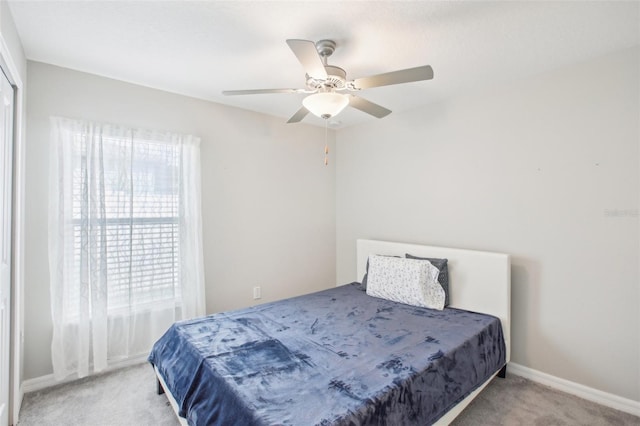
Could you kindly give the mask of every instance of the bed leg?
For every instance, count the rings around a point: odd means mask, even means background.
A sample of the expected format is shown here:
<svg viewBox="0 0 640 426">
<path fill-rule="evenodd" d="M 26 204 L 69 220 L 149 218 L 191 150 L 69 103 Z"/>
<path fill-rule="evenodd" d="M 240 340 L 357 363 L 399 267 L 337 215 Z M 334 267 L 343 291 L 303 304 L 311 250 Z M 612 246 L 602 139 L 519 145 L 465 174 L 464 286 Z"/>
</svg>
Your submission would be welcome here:
<svg viewBox="0 0 640 426">
<path fill-rule="evenodd" d="M 505 364 L 502 368 L 498 373 L 497 376 L 504 379 L 506 376 L 507 365 Z"/>
<path fill-rule="evenodd" d="M 160 395 L 161 395 L 165 393 L 165 391 L 159 379 L 157 379 L 157 394 Z"/>
</svg>

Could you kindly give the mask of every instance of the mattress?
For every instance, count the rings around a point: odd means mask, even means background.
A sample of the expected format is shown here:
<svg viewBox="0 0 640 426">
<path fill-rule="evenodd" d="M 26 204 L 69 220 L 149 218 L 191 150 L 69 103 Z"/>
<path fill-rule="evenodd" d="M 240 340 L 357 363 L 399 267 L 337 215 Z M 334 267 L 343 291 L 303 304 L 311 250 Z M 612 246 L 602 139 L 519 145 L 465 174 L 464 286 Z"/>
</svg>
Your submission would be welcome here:
<svg viewBox="0 0 640 426">
<path fill-rule="evenodd" d="M 496 317 L 450 308 L 441 311 L 415 307 L 368 296 L 357 282 L 312 294 L 176 323 L 155 344 L 149 357 L 177 402 L 180 414 L 192 425 L 330 425 L 431 424 L 505 365 L 505 345 L 500 321 Z"/>
</svg>

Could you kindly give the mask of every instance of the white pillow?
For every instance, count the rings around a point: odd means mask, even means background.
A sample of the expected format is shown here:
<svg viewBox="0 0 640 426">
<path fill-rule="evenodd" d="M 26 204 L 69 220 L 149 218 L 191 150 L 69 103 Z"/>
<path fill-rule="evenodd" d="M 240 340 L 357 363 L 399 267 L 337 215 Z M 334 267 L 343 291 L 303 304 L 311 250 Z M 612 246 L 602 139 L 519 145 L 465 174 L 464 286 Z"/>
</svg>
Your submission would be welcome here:
<svg viewBox="0 0 640 426">
<path fill-rule="evenodd" d="M 371 255 L 369 261 L 368 279 L 366 293 L 371 296 L 406 304 L 440 310 L 444 309 L 445 295 L 444 290 L 437 280 L 440 271 L 427 260 L 422 260 Z"/>
</svg>

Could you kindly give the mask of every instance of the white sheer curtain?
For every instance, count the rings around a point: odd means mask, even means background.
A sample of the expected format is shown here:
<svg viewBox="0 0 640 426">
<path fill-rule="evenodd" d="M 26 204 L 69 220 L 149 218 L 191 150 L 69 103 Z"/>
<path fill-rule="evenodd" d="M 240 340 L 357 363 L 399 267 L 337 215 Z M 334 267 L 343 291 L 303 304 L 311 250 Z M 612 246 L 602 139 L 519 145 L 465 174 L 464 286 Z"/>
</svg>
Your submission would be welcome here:
<svg viewBox="0 0 640 426">
<path fill-rule="evenodd" d="M 200 170 L 199 139 L 192 136 L 157 132 L 56 117 L 51 117 L 49 241 L 50 283 L 53 326 L 52 357 L 55 378 L 60 379 L 75 373 L 79 377 L 103 370 L 112 362 L 146 354 L 154 343 L 174 321 L 204 315 L 204 283 L 200 194 Z"/>
</svg>

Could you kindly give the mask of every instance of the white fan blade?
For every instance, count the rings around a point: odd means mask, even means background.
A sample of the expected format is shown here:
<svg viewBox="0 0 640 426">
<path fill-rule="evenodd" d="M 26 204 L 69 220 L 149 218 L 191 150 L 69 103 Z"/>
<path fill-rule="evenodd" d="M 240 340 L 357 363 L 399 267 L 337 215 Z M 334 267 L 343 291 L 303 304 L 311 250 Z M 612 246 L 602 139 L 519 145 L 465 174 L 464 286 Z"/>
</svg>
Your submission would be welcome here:
<svg viewBox="0 0 640 426">
<path fill-rule="evenodd" d="M 304 68 L 305 72 L 310 76 L 316 79 L 325 80 L 328 78 L 324 65 L 319 55 L 314 42 L 308 40 L 288 39 L 286 42 Z"/>
<path fill-rule="evenodd" d="M 264 94 L 285 93 L 287 94 L 292 93 L 303 93 L 305 89 L 253 89 L 251 90 L 237 90 L 223 91 L 222 94 L 225 95 L 239 95 L 260 94 Z"/>
<path fill-rule="evenodd" d="M 287 121 L 288 125 L 290 123 L 295 123 L 299 122 L 306 117 L 306 115 L 310 112 L 303 106 Z"/>
<path fill-rule="evenodd" d="M 349 95 L 349 106 L 374 116 L 378 118 L 382 118 L 386 116 L 392 112 L 392 111 L 385 108 L 379 105 L 365 99 L 354 95 Z"/>
<path fill-rule="evenodd" d="M 357 79 L 354 80 L 354 86 L 358 89 L 364 89 L 383 86 L 434 79 L 433 69 L 429 65 L 419 67 L 395 71 Z"/>
</svg>

